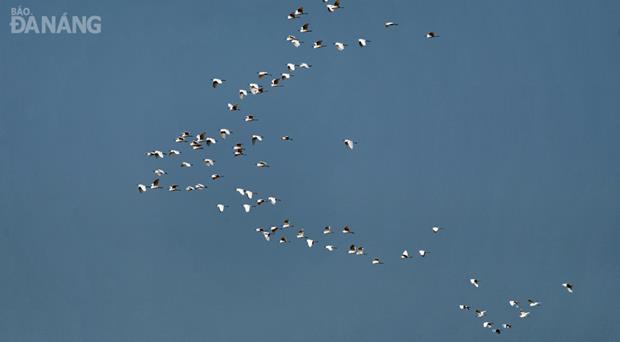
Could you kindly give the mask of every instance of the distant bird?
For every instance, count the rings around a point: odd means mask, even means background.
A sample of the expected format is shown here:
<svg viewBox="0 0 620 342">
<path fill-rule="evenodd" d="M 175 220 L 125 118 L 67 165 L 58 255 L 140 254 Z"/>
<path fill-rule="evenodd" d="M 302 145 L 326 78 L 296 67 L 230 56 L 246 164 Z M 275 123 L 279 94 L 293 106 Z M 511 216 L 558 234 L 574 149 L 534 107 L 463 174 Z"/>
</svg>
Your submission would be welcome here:
<svg viewBox="0 0 620 342">
<path fill-rule="evenodd" d="M 194 185 L 195 189 L 199 191 L 201 191 L 207 188 L 204 184 L 200 183 L 198 183 Z"/>
<path fill-rule="evenodd" d="M 337 249 L 334 245 L 326 245 L 325 248 L 326 249 L 331 252 Z"/>
<path fill-rule="evenodd" d="M 156 176 L 160 177 L 168 173 L 162 169 L 157 169 L 153 171 Z"/>
<path fill-rule="evenodd" d="M 290 223 L 289 219 L 285 219 L 283 222 L 282 228 L 285 229 L 292 227 L 292 225 Z"/>
<path fill-rule="evenodd" d="M 371 263 L 374 265 L 376 265 L 383 264 L 378 257 L 376 257 L 372 259 Z"/>
<path fill-rule="evenodd" d="M 292 141 L 293 139 L 289 136 L 282 136 L 281 139 L 283 141 Z"/>
<path fill-rule="evenodd" d="M 569 293 L 573 293 L 573 285 L 569 283 L 562 283 L 562 287 L 564 287 Z"/>
<path fill-rule="evenodd" d="M 300 47 L 300 46 L 302 43 L 303 42 L 297 39 L 293 39 L 290 41 L 292 45 L 296 48 Z"/>
<path fill-rule="evenodd" d="M 340 6 L 340 0 L 334 0 L 336 1 L 332 4 L 328 4 L 326 5 L 328 12 L 333 13 L 337 10 L 343 7 Z"/>
<path fill-rule="evenodd" d="M 339 51 L 343 51 L 344 50 L 346 46 L 348 46 L 347 44 L 340 42 L 335 42 L 334 44 L 335 48 Z"/>
<path fill-rule="evenodd" d="M 426 255 L 430 253 L 431 252 L 429 252 L 425 250 L 419 250 L 418 252 L 421 257 L 425 257 Z"/>
<path fill-rule="evenodd" d="M 363 247 L 362 246 L 358 246 L 356 251 L 355 254 L 358 255 L 365 255 L 365 252 Z"/>
<path fill-rule="evenodd" d="M 262 142 L 263 141 L 263 137 L 261 135 L 253 134 L 251 137 L 251 141 L 252 145 L 254 145 L 258 142 Z"/>
<path fill-rule="evenodd" d="M 265 76 L 272 75 L 266 71 L 259 71 L 258 74 L 258 78 L 261 79 L 265 77 Z"/>
<path fill-rule="evenodd" d="M 217 180 L 223 177 L 224 176 L 222 176 L 218 174 L 212 174 L 211 177 L 212 180 Z"/>
<path fill-rule="evenodd" d="M 203 161 L 204 165 L 209 167 L 214 165 L 214 160 L 207 158 L 206 157 Z"/>
<path fill-rule="evenodd" d="M 248 204 L 243 204 L 242 206 L 245 212 L 245 213 L 249 213 L 254 206 L 255 208 L 255 206 Z"/>
<path fill-rule="evenodd" d="M 468 281 L 471 283 L 471 284 L 477 288 L 479 287 L 479 283 L 478 279 L 472 278 Z"/>
<path fill-rule="evenodd" d="M 238 104 L 236 104 L 228 103 L 227 106 L 229 111 L 238 111 L 239 109 L 239 108 Z"/>
<path fill-rule="evenodd" d="M 332 232 L 331 226 L 325 226 L 323 230 L 323 234 L 328 235 L 326 234 L 331 234 Z"/>
<path fill-rule="evenodd" d="M 178 187 L 178 185 L 177 184 L 173 184 L 168 187 L 168 191 L 172 192 L 177 191 Z"/>
<path fill-rule="evenodd" d="M 355 254 L 357 250 L 356 246 L 352 244 L 352 246 L 351 244 L 348 250 L 348 254 Z"/>
<path fill-rule="evenodd" d="M 179 155 L 182 153 L 180 151 L 173 149 L 171 149 L 170 151 L 169 149 L 168 156 L 172 156 Z"/>
<path fill-rule="evenodd" d="M 279 87 L 280 85 L 280 79 L 278 78 L 274 78 L 276 79 L 272 79 L 271 83 L 271 87 Z"/>
<path fill-rule="evenodd" d="M 263 231 L 262 233 L 264 238 L 266 241 L 270 241 L 271 233 L 266 231 Z"/>
<path fill-rule="evenodd" d="M 513 307 L 519 308 L 519 302 L 515 300 L 509 300 L 509 304 L 512 308 Z"/>
<path fill-rule="evenodd" d="M 257 167 L 260 168 L 267 168 L 271 166 L 267 163 L 268 162 L 263 161 L 258 161 L 256 164 Z"/>
<path fill-rule="evenodd" d="M 153 190 L 157 189 L 160 189 L 161 187 L 159 185 L 160 182 L 158 178 L 154 180 L 153 180 L 149 187 L 151 187 L 149 188 Z"/>
<path fill-rule="evenodd" d="M 323 48 L 324 47 L 323 42 L 322 40 L 319 40 L 314 42 L 313 47 L 315 49 Z"/>
<path fill-rule="evenodd" d="M 494 331 L 492 332 L 495 332 L 497 334 L 501 334 L 501 330 L 497 328 L 492 330 Z"/>
<path fill-rule="evenodd" d="M 250 89 L 250 92 L 254 95 L 260 94 L 264 92 L 265 92 L 262 86 L 259 85 L 255 83 L 250 83 L 249 85 Z"/>
<path fill-rule="evenodd" d="M 282 73 L 281 76 L 281 80 L 286 80 L 290 79 L 293 75 L 292 75 L 289 73 Z"/>
<path fill-rule="evenodd" d="M 196 189 L 192 186 L 188 186 L 184 189 L 189 192 L 190 192 L 195 190 Z"/>
<path fill-rule="evenodd" d="M 217 208 L 220 213 L 223 213 L 225 209 L 226 208 L 230 206 L 222 204 L 217 204 Z"/>
<path fill-rule="evenodd" d="M 477 309 L 476 308 L 475 313 L 478 318 L 480 318 L 484 317 L 487 311 L 485 310 Z"/>
<path fill-rule="evenodd" d="M 257 121 L 259 120 L 257 119 L 252 115 L 247 115 L 244 117 L 244 121 L 246 122 L 250 122 Z"/>
<path fill-rule="evenodd" d="M 311 65 L 307 63 L 303 62 L 304 63 L 300 63 L 299 66 L 301 68 L 306 69 L 310 69 L 311 67 Z"/>
<path fill-rule="evenodd" d="M 355 144 L 357 144 L 358 143 L 350 139 L 343 139 L 343 142 L 347 148 L 351 150 L 353 149 Z"/>
<path fill-rule="evenodd" d="M 520 311 L 519 316 L 521 318 L 526 318 L 530 313 L 531 312 Z"/>
<path fill-rule="evenodd" d="M 295 71 L 296 69 L 296 65 L 293 63 L 287 63 L 287 70 L 291 72 Z"/>
<path fill-rule="evenodd" d="M 433 226 L 435 227 L 432 227 L 432 231 L 433 233 L 437 233 L 442 230 L 444 229 L 442 228 L 437 226 Z"/>
<path fill-rule="evenodd" d="M 398 26 L 398 23 L 392 22 L 393 21 L 389 21 L 384 23 L 384 27 L 387 28 L 391 27 Z"/>
<path fill-rule="evenodd" d="M 215 78 L 213 78 L 212 81 L 212 87 L 215 88 L 223 84 L 226 80 Z"/>
<path fill-rule="evenodd" d="M 494 324 L 492 323 L 494 322 L 490 322 L 486 321 L 484 322 L 483 322 L 482 326 L 485 328 L 492 328 Z"/>
<path fill-rule="evenodd" d="M 503 323 L 502 326 L 504 329 L 508 329 L 512 328 L 512 324 L 508 323 Z"/>
<path fill-rule="evenodd" d="M 281 238 L 280 236 L 279 243 L 283 244 L 288 243 L 288 242 L 285 236 L 282 236 Z"/>
<path fill-rule="evenodd" d="M 311 248 L 315 245 L 317 241 L 310 239 L 306 239 L 307 246 L 310 248 Z"/>
<path fill-rule="evenodd" d="M 296 238 L 301 239 L 301 238 L 305 238 L 305 234 L 304 229 L 299 229 L 297 233 Z"/>
<path fill-rule="evenodd" d="M 407 250 L 404 250 L 401 254 L 400 258 L 402 259 L 406 259 L 410 258 L 409 254 Z"/>
<path fill-rule="evenodd" d="M 248 94 L 247 90 L 243 89 L 240 89 L 239 91 L 239 95 L 240 99 L 242 99 L 247 96 L 248 96 Z"/>
<path fill-rule="evenodd" d="M 223 129 L 220 129 L 219 133 L 222 138 L 223 139 L 227 139 L 225 138 L 231 134 L 231 132 L 230 130 L 226 128 L 221 128 Z"/>
<path fill-rule="evenodd" d="M 157 159 L 165 158 L 163 152 L 158 150 L 153 150 L 155 151 L 146 152 L 147 157 L 148 156 L 151 156 Z"/>
<path fill-rule="evenodd" d="M 532 307 L 536 307 L 541 305 L 542 303 L 537 301 L 531 300 L 533 299 L 528 299 L 529 306 Z"/>
<path fill-rule="evenodd" d="M 470 310 L 470 306 L 464 304 L 460 304 L 459 307 L 460 310 Z"/>
<path fill-rule="evenodd" d="M 306 23 L 300 27 L 299 32 L 303 33 L 312 32 L 309 27 L 309 23 Z"/>
<path fill-rule="evenodd" d="M 267 198 L 269 202 L 273 205 L 276 205 L 277 202 L 281 200 L 273 196 L 271 196 Z"/>
<path fill-rule="evenodd" d="M 430 39 L 434 38 L 439 37 L 436 33 L 431 31 L 432 32 L 427 32 L 426 34 L 426 38 L 429 39 Z"/>
<path fill-rule="evenodd" d="M 189 168 L 193 165 L 191 163 L 183 161 L 180 166 L 184 168 Z"/>
<path fill-rule="evenodd" d="M 368 45 L 366 44 L 372 41 L 369 40 L 360 38 L 359 40 L 358 38 L 358 45 L 361 47 L 365 47 Z"/>
<path fill-rule="evenodd" d="M 147 187 L 143 184 L 138 184 L 138 191 L 139 193 L 143 193 L 147 191 Z"/>
<path fill-rule="evenodd" d="M 265 203 L 265 200 L 261 198 L 262 199 L 257 199 L 256 201 L 256 205 L 261 205 Z"/>
<path fill-rule="evenodd" d="M 342 230 L 342 233 L 345 234 L 352 234 L 354 233 L 348 225 L 345 225 Z"/>
</svg>

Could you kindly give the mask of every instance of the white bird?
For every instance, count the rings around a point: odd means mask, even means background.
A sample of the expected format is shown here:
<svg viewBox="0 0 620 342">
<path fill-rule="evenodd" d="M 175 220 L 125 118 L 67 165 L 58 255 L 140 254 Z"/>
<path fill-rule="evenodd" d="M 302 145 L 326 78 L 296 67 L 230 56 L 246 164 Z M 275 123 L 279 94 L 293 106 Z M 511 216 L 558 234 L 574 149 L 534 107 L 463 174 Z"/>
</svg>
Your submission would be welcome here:
<svg viewBox="0 0 620 342">
<path fill-rule="evenodd" d="M 264 204 L 265 200 L 263 199 L 257 199 L 256 202 L 257 205 L 260 205 Z"/>
<path fill-rule="evenodd" d="M 480 318 L 484 317 L 487 311 L 485 310 L 476 309 L 475 312 L 476 316 L 479 318 Z"/>
<path fill-rule="evenodd" d="M 247 115 L 244 117 L 244 121 L 246 122 L 250 122 L 257 121 L 259 120 L 257 119 L 252 115 Z"/>
<path fill-rule="evenodd" d="M 300 64 L 299 65 L 300 68 L 309 69 L 311 68 L 311 65 L 307 63 L 304 62 Z"/>
<path fill-rule="evenodd" d="M 562 287 L 564 287 L 569 293 L 573 293 L 573 285 L 569 283 L 562 283 Z"/>
<path fill-rule="evenodd" d="M 421 257 L 425 257 L 427 255 L 425 254 L 431 253 L 426 251 L 427 250 L 419 250 L 418 252 Z"/>
<path fill-rule="evenodd" d="M 288 243 L 288 241 L 285 236 L 282 236 L 281 238 L 280 236 L 279 243 L 283 244 Z"/>
<path fill-rule="evenodd" d="M 224 176 L 222 176 L 218 174 L 212 174 L 211 177 L 212 180 L 217 180 L 223 177 Z"/>
<path fill-rule="evenodd" d="M 285 219 L 283 222 L 282 228 L 285 229 L 292 227 L 292 225 L 290 223 L 289 219 Z"/>
<path fill-rule="evenodd" d="M 270 232 L 273 233 L 275 233 L 279 228 L 276 226 L 271 226 L 270 228 Z"/>
<path fill-rule="evenodd" d="M 399 24 L 391 21 L 389 21 L 384 23 L 384 27 L 387 28 L 395 26 L 399 26 L 397 25 Z"/>
<path fill-rule="evenodd" d="M 165 158 L 163 152 L 158 150 L 155 150 L 153 151 L 148 152 L 144 153 L 148 156 L 151 156 L 157 159 Z"/>
<path fill-rule="evenodd" d="M 248 96 L 248 94 L 247 90 L 243 89 L 239 89 L 239 95 L 240 99 L 244 99 L 244 97 Z"/>
<path fill-rule="evenodd" d="M 209 166 L 214 166 L 214 160 L 207 158 L 206 157 L 203 161 L 203 162 L 205 165 L 206 166 L 211 167 Z"/>
<path fill-rule="evenodd" d="M 247 204 L 243 204 L 243 208 L 246 213 L 249 213 L 250 212 L 252 207 L 254 207 L 253 205 Z"/>
<path fill-rule="evenodd" d="M 245 196 L 245 189 L 241 188 L 236 188 L 235 191 L 239 193 L 241 196 Z"/>
<path fill-rule="evenodd" d="M 472 277 L 469 281 L 471 284 L 477 288 L 479 287 L 479 281 L 477 279 L 473 278 Z"/>
<path fill-rule="evenodd" d="M 323 230 L 323 234 L 325 235 L 333 233 L 332 232 L 331 226 L 325 226 Z"/>
<path fill-rule="evenodd" d="M 223 213 L 225 209 L 226 208 L 230 206 L 222 204 L 217 204 L 217 208 L 221 214 L 222 213 Z"/>
<path fill-rule="evenodd" d="M 351 244 L 348 250 L 348 254 L 355 254 L 357 250 L 356 246 L 352 244 L 352 246 Z"/>
<path fill-rule="evenodd" d="M 280 85 L 280 78 L 275 78 L 273 79 L 272 79 L 271 83 L 271 87 L 279 87 Z"/>
<path fill-rule="evenodd" d="M 162 169 L 157 169 L 153 171 L 156 176 L 160 177 L 168 173 Z"/>
<path fill-rule="evenodd" d="M 245 195 L 250 199 L 252 199 L 253 198 L 254 192 L 249 190 L 245 190 Z"/>
<path fill-rule="evenodd" d="M 271 233 L 266 231 L 263 231 L 262 233 L 264 238 L 266 241 L 270 241 Z"/>
<path fill-rule="evenodd" d="M 299 32 L 303 33 L 312 32 L 309 27 L 309 23 L 306 23 L 300 27 Z"/>
<path fill-rule="evenodd" d="M 491 322 L 486 321 L 484 322 L 483 322 L 482 326 L 485 328 L 491 328 L 493 327 L 493 323 Z"/>
<path fill-rule="evenodd" d="M 337 10 L 343 7 L 340 6 L 340 0 L 335 0 L 334 4 L 328 4 L 326 5 L 328 12 L 333 13 Z"/>
<path fill-rule="evenodd" d="M 190 192 L 196 189 L 192 186 L 188 186 L 184 189 L 189 192 Z"/>
<path fill-rule="evenodd" d="M 283 141 L 291 141 L 294 139 L 290 138 L 290 136 L 282 136 L 281 139 Z"/>
<path fill-rule="evenodd" d="M 258 85 L 259 84 L 253 83 L 249 83 L 250 91 L 253 95 L 256 95 L 264 92 L 264 91 L 263 87 Z"/>
<path fill-rule="evenodd" d="M 355 254 L 358 255 L 365 255 L 365 252 L 363 247 L 362 246 L 358 246 L 356 251 Z"/>
<path fill-rule="evenodd" d="M 459 307 L 460 310 L 470 310 L 470 306 L 464 304 L 460 304 Z"/>
<path fill-rule="evenodd" d="M 508 329 L 512 328 L 512 324 L 508 323 L 503 323 L 502 326 L 504 329 Z"/>
<path fill-rule="evenodd" d="M 220 129 L 219 133 L 222 138 L 223 139 L 227 139 L 225 138 L 231 134 L 231 132 L 230 130 L 226 128 L 221 128 L 223 129 Z"/>
<path fill-rule="evenodd" d="M 348 45 L 341 42 L 335 42 L 334 44 L 335 48 L 339 51 L 343 51 L 344 50 L 347 45 L 348 47 Z"/>
<path fill-rule="evenodd" d="M 173 184 L 168 187 L 168 191 L 173 192 L 173 191 L 177 191 L 178 186 L 177 184 Z"/>
<path fill-rule="evenodd" d="M 286 80 L 290 79 L 293 75 L 292 75 L 289 73 L 281 73 L 281 78 L 282 80 Z"/>
<path fill-rule="evenodd" d="M 531 312 L 520 311 L 519 316 L 521 318 L 526 318 L 530 313 Z"/>
<path fill-rule="evenodd" d="M 180 166 L 184 168 L 189 168 L 193 165 L 191 163 L 183 161 Z"/>
<path fill-rule="evenodd" d="M 260 135 L 254 134 L 251 137 L 251 141 L 253 146 L 254 145 L 258 142 L 262 142 L 263 141 L 263 137 Z"/>
<path fill-rule="evenodd" d="M 147 187 L 143 184 L 138 184 L 138 189 L 139 193 L 143 193 L 147 191 Z"/>
<path fill-rule="evenodd" d="M 212 137 L 206 137 L 205 142 L 207 145 L 208 146 L 212 145 L 217 143 L 216 139 Z"/>
<path fill-rule="evenodd" d="M 366 44 L 372 41 L 365 39 L 361 38 L 359 39 L 358 40 L 358 45 L 361 47 L 365 47 L 368 45 Z"/>
<path fill-rule="evenodd" d="M 497 334 L 501 334 L 501 330 L 497 328 L 492 331 L 495 332 Z"/>
<path fill-rule="evenodd" d="M 259 71 L 258 74 L 258 78 L 261 79 L 265 77 L 265 76 L 272 75 L 269 72 L 265 71 Z"/>
<path fill-rule="evenodd" d="M 350 139 L 343 139 L 343 142 L 347 148 L 351 150 L 353 149 L 355 144 L 357 144 L 358 143 Z"/>
<path fill-rule="evenodd" d="M 540 303 L 542 302 L 535 301 L 531 299 L 528 299 L 529 306 L 532 307 L 536 307 L 542 304 Z"/>
<path fill-rule="evenodd" d="M 306 239 L 307 246 L 310 248 L 311 248 L 315 245 L 317 241 L 310 239 Z"/>
<path fill-rule="evenodd" d="M 223 84 L 226 80 L 215 78 L 213 78 L 212 81 L 212 87 L 215 88 Z"/>
<path fill-rule="evenodd" d="M 409 254 L 407 250 L 404 250 L 401 254 L 400 258 L 403 259 L 405 259 L 410 258 Z"/>
<path fill-rule="evenodd" d="M 205 185 L 201 183 L 198 183 L 194 185 L 195 189 L 199 191 L 201 191 L 207 188 L 206 187 Z"/>
<path fill-rule="evenodd" d="M 323 48 L 324 47 L 323 45 L 323 41 L 321 40 L 319 40 L 314 42 L 313 47 L 315 49 Z"/>
<path fill-rule="evenodd" d="M 293 39 L 292 41 L 291 39 L 291 44 L 296 48 L 301 47 L 299 46 L 303 43 L 301 41 L 297 39 Z"/>
<path fill-rule="evenodd" d="M 437 226 L 433 226 L 435 227 L 432 227 L 432 231 L 433 233 L 437 233 L 441 230 L 443 230 L 443 228 Z"/>
<path fill-rule="evenodd" d="M 180 151 L 173 149 L 171 149 L 170 151 L 169 149 L 168 156 L 172 156 L 179 155 L 182 153 Z"/>
<path fill-rule="evenodd" d="M 305 237 L 304 234 L 304 232 L 305 234 L 304 229 L 299 229 L 301 230 L 298 230 L 296 237 L 296 238 L 300 239 Z"/>
<path fill-rule="evenodd" d="M 519 308 L 519 302 L 515 300 L 509 300 L 509 304 L 512 308 L 513 307 Z"/>
<path fill-rule="evenodd" d="M 354 233 L 348 225 L 345 225 L 342 230 L 342 233 L 345 234 L 352 234 Z"/>
<path fill-rule="evenodd" d="M 333 245 L 326 245 L 325 248 L 329 251 L 331 252 L 335 250 L 336 249 L 338 249 Z"/>
<path fill-rule="evenodd" d="M 149 187 L 151 188 L 149 189 L 158 189 L 160 188 L 159 183 L 160 182 L 158 178 L 154 180 L 153 180 Z"/>
<path fill-rule="evenodd" d="M 434 38 L 439 37 L 436 33 L 431 31 L 432 32 L 427 32 L 426 34 L 426 38 L 429 39 L 430 39 Z"/>
<path fill-rule="evenodd" d="M 281 201 L 281 200 L 275 197 L 271 196 L 269 198 L 268 196 L 268 201 L 273 205 L 277 204 L 276 203 L 276 202 Z"/>
<path fill-rule="evenodd" d="M 383 264 L 378 257 L 376 257 L 372 259 L 371 263 L 374 265 L 376 265 Z"/>
<path fill-rule="evenodd" d="M 227 106 L 229 111 L 238 111 L 239 109 L 239 108 L 238 104 L 236 104 L 228 103 Z"/>
<path fill-rule="evenodd" d="M 257 167 L 260 168 L 267 168 L 271 166 L 267 163 L 268 162 L 263 161 L 258 161 L 256 164 Z"/>
</svg>

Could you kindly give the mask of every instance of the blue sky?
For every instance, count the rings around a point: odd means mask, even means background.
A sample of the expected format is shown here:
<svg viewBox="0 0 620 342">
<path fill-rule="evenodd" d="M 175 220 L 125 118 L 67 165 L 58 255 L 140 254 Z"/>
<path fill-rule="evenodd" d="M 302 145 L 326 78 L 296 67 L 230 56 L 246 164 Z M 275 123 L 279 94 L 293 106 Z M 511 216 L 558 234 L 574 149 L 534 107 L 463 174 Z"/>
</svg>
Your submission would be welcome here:
<svg viewBox="0 0 620 342">
<path fill-rule="evenodd" d="M 618 242 L 620 178 L 619 91 L 620 87 L 620 3 L 613 1 L 464 1 L 343 1 L 343 9 L 329 16 L 321 1 L 177 1 L 72 1 L 2 1 L 5 25 L 0 34 L 0 265 L 0 341 L 376 341 L 380 340 L 471 341 L 495 338 L 472 314 L 458 311 L 458 303 L 488 309 L 492 322 L 512 321 L 514 328 L 498 337 L 509 341 L 613 341 L 619 333 L 620 302 L 615 291 L 620 278 Z M 12 35 L 8 26 L 10 7 L 27 6 L 37 15 L 101 15 L 103 24 L 99 35 Z M 287 62 L 313 64 L 312 69 L 300 71 L 280 89 L 241 101 L 241 113 L 226 112 L 226 102 L 238 101 L 237 90 L 256 80 L 256 71 L 282 72 Z M 145 151 L 175 148 L 174 137 L 184 130 L 215 134 L 222 127 L 233 129 L 233 136 L 200 153 L 185 151 L 182 159 L 147 160 Z M 320 240 L 342 247 L 336 255 L 293 241 L 287 246 L 264 242 L 254 228 L 279 224 L 285 217 Z M 169 171 L 162 183 L 208 184 L 205 192 L 137 194 L 136 183 L 149 183 L 157 166 Z M 283 198 L 283 202 L 242 215 L 238 185 Z M 508 298 L 542 300 L 543 306 L 521 321 L 507 305 Z M 349 243 L 360 243 L 385 261 L 381 268 L 343 253 Z M 247 159 L 232 159 L 231 143 L 248 141 L 251 133 L 264 134 L 265 143 L 249 149 Z M 293 49 L 284 39 L 306 21 L 313 27 L 300 49 Z M 332 47 L 315 51 L 308 44 L 317 39 L 346 42 L 351 46 L 339 54 Z M 348 223 L 357 234 L 325 238 L 319 233 L 324 225 L 340 227 Z M 183 159 L 197 163 L 206 154 L 214 159 L 217 167 L 182 170 L 176 165 Z M 398 255 L 403 249 L 432 251 L 427 258 L 400 262 Z M 310 13 L 301 20 L 288 22 L 285 15 L 301 4 Z M 346 151 L 340 141 L 347 136 L 359 142 L 354 151 Z M 365 50 L 353 45 L 360 36 L 373 41 Z M 227 79 L 225 86 L 213 91 L 211 77 Z M 568 295 L 559 284 L 572 281 L 576 293 Z M 259 171 L 252 164 L 266 159 L 273 167 Z M 232 205 L 222 216 L 216 212 L 216 202 Z M 479 278 L 482 286 L 475 290 L 467 283 L 470 276 Z M 241 118 L 254 113 L 260 121 L 246 125 Z M 214 171 L 226 176 L 216 184 L 207 178 Z M 401 24 L 393 30 L 382 28 L 387 19 Z M 435 31 L 442 37 L 426 41 L 426 31 Z M 430 226 L 446 227 L 442 234 L 432 235 Z M 295 140 L 287 145 L 277 139 L 288 134 Z"/>
</svg>

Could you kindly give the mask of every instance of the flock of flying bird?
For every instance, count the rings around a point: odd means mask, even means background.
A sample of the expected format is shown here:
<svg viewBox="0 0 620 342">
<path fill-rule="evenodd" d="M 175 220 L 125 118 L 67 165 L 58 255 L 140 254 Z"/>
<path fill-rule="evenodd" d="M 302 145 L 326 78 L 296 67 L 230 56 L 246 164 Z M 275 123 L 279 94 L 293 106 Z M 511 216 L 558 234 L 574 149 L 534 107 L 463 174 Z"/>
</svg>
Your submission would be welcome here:
<svg viewBox="0 0 620 342">
<path fill-rule="evenodd" d="M 194 136 L 187 130 L 176 137 L 175 142 L 179 144 L 186 144 L 191 150 L 198 151 L 218 143 L 218 139 L 203 132 L 199 133 Z M 267 242 L 276 238 L 280 244 L 286 244 L 290 242 L 284 233 L 287 229 L 294 227 L 289 219 L 285 219 L 282 224 L 265 228 L 260 227 L 255 229 Z M 286 71 L 270 80 L 270 87 L 277 88 L 281 86 L 283 82 L 290 79 L 298 69 L 310 69 L 312 65 L 305 62 L 297 64 L 289 62 L 286 66 Z M 152 171 L 156 177 L 150 184 L 138 184 L 139 193 L 166 188 L 161 185 L 160 178 L 168 174 L 165 170 L 159 168 Z M 267 203 L 275 205 L 281 200 L 273 195 L 263 198 L 257 198 L 254 202 L 241 204 L 244 213 L 249 213 L 252 209 Z M 255 82 L 249 83 L 248 89 L 239 89 L 238 94 L 240 101 L 250 95 L 260 95 L 266 92 L 265 87 Z M 146 152 L 147 156 L 155 159 L 172 158 L 182 155 L 181 151 L 177 149 L 169 149 L 167 153 L 158 149 Z M 512 328 L 512 324 L 507 322 L 497 325 L 490 321 L 484 321 L 481 326 L 499 335 L 503 330 Z M 312 248 L 318 245 L 318 240 L 308 237 L 304 229 L 300 227 L 295 234 L 296 238 L 304 240 L 307 247 Z M 363 246 L 358 244 L 348 244 L 347 255 L 368 255 Z M 511 299 L 507 303 L 518 311 L 518 317 L 524 319 L 530 315 L 530 311 L 525 311 L 518 301 Z M 403 250 L 400 255 L 400 259 L 405 260 L 413 258 L 415 254 L 424 259 L 430 252 L 421 249 L 411 255 L 408 250 Z M 334 13 L 342 9 L 341 0 L 336 0 L 332 3 L 323 0 L 328 13 Z M 233 157 L 246 156 L 246 147 L 243 143 L 237 142 L 232 147 Z M 234 190 L 240 195 L 253 202 L 257 192 L 239 187 Z M 292 20 L 300 19 L 308 14 L 302 6 L 288 14 L 287 19 Z M 201 182 L 184 186 L 186 192 L 206 190 L 207 186 Z M 286 39 L 294 48 L 299 48 L 304 42 L 293 35 L 288 35 Z M 222 141 L 228 139 L 234 132 L 227 128 L 221 128 L 218 133 Z M 357 142 L 345 137 L 342 141 L 346 149 L 353 151 Z M 211 84 L 214 89 L 222 87 L 227 83 L 225 79 L 213 78 Z M 253 146 L 262 142 L 264 138 L 258 134 L 252 134 L 249 141 Z M 358 38 L 357 45 L 361 48 L 366 48 L 372 41 L 364 38 Z M 305 23 L 297 30 L 303 34 L 312 32 L 309 22 Z M 240 105 L 236 103 L 227 103 L 227 109 L 231 112 L 241 111 Z M 257 77 L 259 81 L 274 75 L 266 71 L 257 71 Z M 335 252 L 338 248 L 334 243 L 325 243 L 322 247 L 329 252 Z M 215 166 L 215 160 L 208 158 L 203 158 L 202 163 L 206 168 Z M 473 311 L 478 318 L 487 317 L 487 310 L 478 308 Z M 322 231 L 323 237 L 332 234 L 337 231 L 330 226 L 325 226 Z M 333 43 L 336 50 L 342 51 L 349 46 L 345 43 L 337 41 Z M 242 120 L 247 123 L 259 120 L 253 114 L 246 114 Z M 312 48 L 317 49 L 326 47 L 323 40 L 317 40 L 312 43 Z M 268 162 L 260 160 L 255 163 L 257 168 L 270 168 Z M 377 256 L 370 258 L 371 265 L 382 265 L 383 261 Z M 188 168 L 195 167 L 193 163 L 186 161 L 181 161 L 178 165 L 182 168 Z M 171 184 L 166 187 L 171 192 L 182 191 L 178 184 Z M 346 224 L 340 231 L 346 235 L 354 234 L 353 230 Z M 528 299 L 528 308 L 534 308 L 540 306 L 541 302 Z M 222 214 L 230 205 L 219 203 L 215 207 Z M 383 26 L 388 29 L 398 26 L 396 22 L 386 21 Z M 480 285 L 479 279 L 472 278 L 468 282 L 477 289 Z M 427 40 L 439 37 L 435 32 L 430 31 L 426 33 Z M 210 177 L 214 182 L 225 176 L 214 172 Z M 569 283 L 561 284 L 569 293 L 573 293 L 573 286 Z M 282 142 L 290 142 L 294 140 L 287 135 L 279 137 Z M 435 226 L 430 229 L 433 234 L 439 233 L 443 228 Z M 468 311 L 472 308 L 466 304 L 460 304 L 460 310 Z M 276 236 L 277 231 L 282 232 L 280 236 Z"/>
</svg>

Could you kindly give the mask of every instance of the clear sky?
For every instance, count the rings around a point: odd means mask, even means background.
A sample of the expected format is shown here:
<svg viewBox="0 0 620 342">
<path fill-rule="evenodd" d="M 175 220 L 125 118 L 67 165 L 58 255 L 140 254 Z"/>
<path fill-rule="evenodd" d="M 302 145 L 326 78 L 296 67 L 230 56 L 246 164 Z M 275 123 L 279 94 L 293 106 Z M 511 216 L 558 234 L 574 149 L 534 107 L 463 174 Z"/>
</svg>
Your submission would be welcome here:
<svg viewBox="0 0 620 342">
<path fill-rule="evenodd" d="M 509 341 L 616 341 L 620 332 L 619 268 L 620 180 L 620 1 L 343 1 L 343 9 L 330 16 L 321 1 L 145 1 L 1 1 L 0 72 L 0 342 L 76 341 L 157 342 L 180 341 L 474 341 L 499 338 Z M 101 34 L 10 34 L 10 7 L 28 6 L 35 15 L 101 15 Z M 284 72 L 286 62 L 313 64 L 311 69 L 299 71 L 281 88 L 240 101 L 242 112 L 228 113 L 225 103 L 238 100 L 237 90 L 256 80 L 256 71 Z M 234 131 L 230 138 L 200 152 L 183 151 L 182 158 L 158 160 L 145 158 L 145 151 L 178 147 L 173 140 L 183 129 L 215 135 L 222 126 Z M 136 192 L 136 183 L 149 183 L 157 166 L 169 170 L 162 182 L 184 185 L 202 182 L 210 188 L 200 193 Z M 281 203 L 242 214 L 238 185 L 284 199 Z M 254 228 L 279 224 L 286 217 L 294 223 L 287 246 L 264 242 Z M 490 321 L 513 323 L 514 328 L 498 337 L 481 327 L 482 320 L 457 309 L 460 303 L 487 309 Z M 299 226 L 318 239 L 341 247 L 336 253 L 306 247 L 293 236 Z M 506 303 L 511 298 L 544 302 L 524 321 Z M 232 158 L 232 142 L 248 142 L 251 133 L 263 134 L 265 143 L 248 149 L 246 158 Z M 343 251 L 351 243 L 362 243 L 371 256 L 380 256 L 386 264 L 372 267 L 368 258 L 349 256 Z M 304 22 L 311 22 L 312 33 L 297 35 L 306 43 L 296 50 L 284 40 Z M 355 236 L 322 237 L 322 226 L 352 226 Z M 403 249 L 432 251 L 428 257 L 400 262 L 398 255 Z M 285 15 L 301 4 L 310 14 L 292 23 Z M 359 142 L 354 151 L 347 151 L 340 141 L 347 136 Z M 330 47 L 313 51 L 309 43 L 322 38 Z M 211 170 L 199 164 L 205 154 L 217 161 Z M 213 76 L 228 80 L 216 91 L 209 85 Z M 360 36 L 372 41 L 365 50 L 353 45 Z M 242 123 L 243 115 L 252 113 L 260 119 L 253 124 Z M 559 284 L 572 281 L 576 292 L 570 296 Z M 177 167 L 182 159 L 198 164 L 188 171 Z M 330 44 L 344 41 L 350 45 L 340 54 Z M 261 171 L 252 164 L 265 159 L 273 167 Z M 231 205 L 223 215 L 216 212 L 215 203 Z M 207 179 L 215 171 L 226 176 L 217 183 Z M 382 28 L 387 19 L 401 23 L 395 29 Z M 467 284 L 470 277 L 480 278 L 479 290 Z M 442 37 L 425 40 L 426 31 L 435 31 Z M 280 135 L 292 135 L 294 142 L 280 143 Z M 431 226 L 446 228 L 433 236 Z"/>
</svg>

